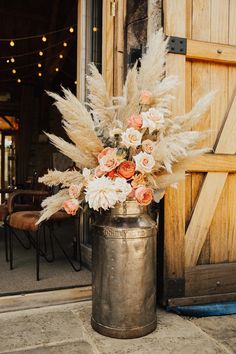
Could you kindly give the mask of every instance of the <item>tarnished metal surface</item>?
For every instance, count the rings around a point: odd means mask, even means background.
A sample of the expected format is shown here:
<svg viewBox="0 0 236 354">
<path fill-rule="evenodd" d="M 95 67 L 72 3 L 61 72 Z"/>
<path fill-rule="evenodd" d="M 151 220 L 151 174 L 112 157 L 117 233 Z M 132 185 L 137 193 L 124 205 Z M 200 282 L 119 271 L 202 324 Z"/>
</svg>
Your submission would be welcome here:
<svg viewBox="0 0 236 354">
<path fill-rule="evenodd" d="M 128 201 L 117 206 L 109 212 L 102 214 L 94 224 L 93 251 L 93 296 L 92 325 L 95 330 L 105 335 L 118 338 L 132 338 L 142 336 L 148 334 L 156 328 L 156 239 L 157 229 L 156 224 L 147 214 L 145 208 L 141 207 L 134 201 Z"/>
</svg>

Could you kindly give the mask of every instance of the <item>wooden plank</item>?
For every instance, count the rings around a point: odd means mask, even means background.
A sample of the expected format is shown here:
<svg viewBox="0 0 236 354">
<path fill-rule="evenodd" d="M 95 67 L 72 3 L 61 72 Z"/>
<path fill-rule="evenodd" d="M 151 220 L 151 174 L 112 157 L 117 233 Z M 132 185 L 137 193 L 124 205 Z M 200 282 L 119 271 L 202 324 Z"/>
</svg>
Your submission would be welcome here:
<svg viewBox="0 0 236 354">
<path fill-rule="evenodd" d="M 190 222 L 185 236 L 185 265 L 187 268 L 196 265 L 203 245 L 204 243 L 214 214 L 221 194 L 227 177 L 227 173 L 208 173 L 205 179 L 195 208 Z M 206 201 L 208 201 L 207 208 L 206 207 Z"/>
<path fill-rule="evenodd" d="M 215 149 L 215 153 L 228 154 L 234 154 L 236 151 L 236 138 L 235 140 L 236 132 L 236 126 L 235 122 L 236 110 L 236 95 L 235 95 L 227 116 L 225 122 L 223 129 L 223 131 L 218 140 L 217 145 Z"/>
<path fill-rule="evenodd" d="M 205 154 L 192 160 L 188 163 L 186 165 L 186 171 L 197 172 L 227 172 L 229 173 L 236 172 L 236 155 L 213 154 L 212 154 Z"/>
<path fill-rule="evenodd" d="M 102 39 L 103 37 L 102 44 L 102 74 L 106 83 L 108 93 L 113 97 L 114 71 L 114 18 L 112 12 L 113 1 L 108 0 L 103 2 L 103 12 Z"/>
<path fill-rule="evenodd" d="M 236 261 L 236 216 L 235 218 L 236 212 L 236 173 L 232 174 L 229 174 L 227 182 L 228 184 L 228 190 L 230 194 L 230 199 L 231 203 L 230 207 L 228 211 L 228 224 L 231 227 L 227 229 L 228 247 L 228 258 L 229 262 Z M 236 45 L 236 20 L 235 22 L 236 14 L 236 1 L 230 1 L 229 18 L 229 45 Z M 229 66 L 229 86 L 228 90 L 229 94 L 229 97 L 231 97 L 236 87 L 236 66 Z"/>
<path fill-rule="evenodd" d="M 195 208 L 189 225 L 185 237 L 185 261 L 186 267 L 196 266 L 198 258 L 207 235 L 208 230 L 210 226 L 222 191 L 227 178 L 228 173 L 208 173 L 205 179 Z M 235 124 L 236 104 L 235 106 L 236 98 L 235 96 L 230 109 L 216 148 L 216 152 L 220 153 L 224 152 L 224 144 L 225 144 L 227 152 L 234 154 L 236 151 L 236 140 L 232 139 L 231 134 L 235 135 Z M 205 200 L 209 200 L 207 210 L 205 207 Z M 212 199 L 208 199 L 210 195 Z M 229 139 L 230 145 L 228 142 Z"/>
<path fill-rule="evenodd" d="M 85 52 L 86 20 L 86 4 L 85 0 L 78 0 L 77 24 L 78 31 L 77 32 L 77 58 L 76 79 L 77 83 L 76 88 L 76 94 L 77 98 L 83 101 L 85 98 Z"/>
<path fill-rule="evenodd" d="M 5 312 L 21 310 L 25 309 L 42 307 L 46 306 L 50 306 L 81 301 L 90 300 L 92 295 L 92 286 L 86 286 L 84 287 L 58 290 L 41 292 L 24 294 L 25 295 L 13 295 L 0 297 L 0 313 Z"/>
<path fill-rule="evenodd" d="M 185 296 L 191 296 L 206 295 L 228 293 L 236 292 L 236 281 L 235 283 L 236 275 L 236 263 L 220 263 L 222 264 L 201 265 L 188 269 L 185 274 L 186 278 L 185 289 Z"/>
<path fill-rule="evenodd" d="M 218 62 L 224 64 L 236 64 L 236 46 L 234 45 L 228 45 L 201 41 L 191 40 L 187 39 L 187 51 L 186 55 L 187 59 L 192 59 Z"/>
<path fill-rule="evenodd" d="M 178 298 L 172 298 L 168 299 L 168 306 L 172 307 L 181 306 L 196 305 L 214 303 L 231 301 L 235 301 L 236 299 L 236 291 L 235 293 L 217 294 L 199 296 L 195 296 Z"/>
<path fill-rule="evenodd" d="M 197 40 L 210 41 L 210 26 L 211 20 L 210 22 L 211 14 L 211 0 L 192 0 L 192 39 Z"/>
<path fill-rule="evenodd" d="M 184 294 L 184 271 L 184 244 L 185 222 L 185 183 L 183 182 L 179 184 L 178 189 L 169 188 L 166 194 L 164 204 L 164 231 L 165 237 L 164 244 L 164 248 L 165 270 L 164 268 L 165 278 L 169 280 L 165 285 L 166 296 L 168 296 L 169 289 L 168 284 L 171 281 L 177 281 L 181 286 L 177 285 L 176 290 L 179 296 Z M 164 0 L 164 30 L 167 35 L 186 37 L 186 0 Z M 168 54 L 167 61 L 167 74 L 178 75 L 181 84 L 173 93 L 177 98 L 172 104 L 171 108 L 174 114 L 183 114 L 185 111 L 185 56 L 173 54 Z"/>
<path fill-rule="evenodd" d="M 216 153 L 232 153 L 232 150 L 227 151 L 227 145 L 225 141 L 222 142 L 222 148 L 220 147 L 219 136 L 221 140 L 230 132 L 226 132 L 226 127 L 224 127 L 224 134 L 221 136 L 221 130 L 226 116 L 230 122 L 230 118 L 227 112 L 230 106 L 232 113 L 233 105 L 229 106 L 228 87 L 228 66 L 215 63 L 211 63 L 211 85 L 213 90 L 217 90 L 217 96 L 211 107 L 211 113 L 212 117 L 211 121 L 212 139 L 212 144 L 218 148 L 214 149 Z M 225 233 L 225 223 L 227 219 L 227 208 L 228 204 L 227 193 L 225 193 L 227 190 L 227 173 L 225 176 L 225 184 L 223 188 L 214 214 L 211 223 L 209 231 L 210 237 L 210 263 L 219 263 L 227 261 L 228 255 L 227 235 Z M 221 43 L 228 44 L 228 32 L 229 28 L 228 13 L 229 0 L 215 0 L 212 2 L 211 15 L 211 41 Z"/>
<path fill-rule="evenodd" d="M 122 94 L 124 82 L 124 32 L 125 16 L 126 4 L 126 0 L 116 0 L 116 6 L 115 29 L 115 46 L 114 51 L 115 49 L 114 57 L 115 55 L 114 66 L 114 95 L 117 96 L 121 96 Z"/>
</svg>

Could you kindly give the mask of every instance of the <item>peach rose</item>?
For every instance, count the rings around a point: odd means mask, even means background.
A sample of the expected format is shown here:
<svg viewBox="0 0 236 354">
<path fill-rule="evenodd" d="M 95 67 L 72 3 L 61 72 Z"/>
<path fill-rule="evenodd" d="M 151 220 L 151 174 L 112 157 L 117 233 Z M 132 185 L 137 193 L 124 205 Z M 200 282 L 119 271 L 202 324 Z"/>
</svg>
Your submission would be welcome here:
<svg viewBox="0 0 236 354">
<path fill-rule="evenodd" d="M 100 177 L 104 175 L 105 173 L 105 172 L 101 170 L 99 166 L 98 165 L 95 169 L 94 174 L 95 172 L 95 177 L 99 178 Z"/>
<path fill-rule="evenodd" d="M 98 155 L 98 161 L 99 161 L 105 156 L 109 154 L 115 153 L 113 152 L 117 150 L 115 148 L 107 147 L 101 151 Z"/>
<path fill-rule="evenodd" d="M 71 215 L 75 215 L 77 211 L 79 208 L 79 201 L 77 199 L 73 198 L 68 200 L 63 203 L 63 207 L 65 210 L 67 214 Z"/>
<path fill-rule="evenodd" d="M 129 179 L 134 176 L 135 170 L 135 166 L 134 162 L 130 161 L 123 161 L 119 166 L 117 170 L 118 175 L 127 179 Z"/>
<path fill-rule="evenodd" d="M 73 198 L 78 198 L 80 194 L 83 187 L 83 184 L 81 183 L 78 185 L 73 185 L 75 184 L 70 185 L 69 190 L 69 194 L 70 198 L 75 199 Z"/>
<path fill-rule="evenodd" d="M 110 154 L 108 154 L 104 156 L 99 160 L 99 164 L 100 170 L 105 172 L 109 172 L 116 168 L 118 164 L 117 156 L 116 155 L 116 151 L 115 151 Z"/>
<path fill-rule="evenodd" d="M 136 189 L 141 186 L 145 186 L 146 184 L 145 178 L 144 178 L 143 174 L 137 174 L 139 175 L 135 175 L 132 182 L 131 183 L 132 187 L 135 189 Z"/>
<path fill-rule="evenodd" d="M 142 148 L 144 152 L 151 154 L 153 150 L 153 141 L 149 140 L 151 139 L 147 139 L 143 141 L 142 144 Z"/>
<path fill-rule="evenodd" d="M 135 190 L 135 197 L 137 201 L 140 205 L 144 205 L 145 206 L 151 203 L 151 202 L 153 198 L 153 192 L 151 188 L 149 188 L 141 186 Z"/>
<path fill-rule="evenodd" d="M 140 104 L 146 105 L 150 105 L 152 103 L 153 99 L 153 95 L 151 91 L 146 90 L 142 90 L 140 94 Z"/>
<path fill-rule="evenodd" d="M 128 119 L 128 127 L 132 127 L 136 129 L 140 129 L 142 126 L 142 118 L 140 114 L 135 114 L 131 115 Z"/>
</svg>

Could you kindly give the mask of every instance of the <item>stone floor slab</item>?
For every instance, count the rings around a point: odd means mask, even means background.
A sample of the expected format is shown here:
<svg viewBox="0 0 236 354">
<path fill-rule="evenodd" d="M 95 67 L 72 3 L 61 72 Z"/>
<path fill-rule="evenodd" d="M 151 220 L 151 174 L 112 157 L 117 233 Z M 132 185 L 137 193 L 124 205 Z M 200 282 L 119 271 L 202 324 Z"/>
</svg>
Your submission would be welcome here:
<svg viewBox="0 0 236 354">
<path fill-rule="evenodd" d="M 46 346 L 36 348 L 20 350 L 21 351 L 16 351 L 5 353 L 6 354 L 94 354 L 92 347 L 89 343 L 85 342 L 80 342 L 79 340 L 79 342 L 60 344 L 58 344 L 45 347 Z"/>
<path fill-rule="evenodd" d="M 199 327 L 205 332 L 229 349 L 231 353 L 236 353 L 236 315 L 229 315 L 225 316 L 219 316 L 205 317 L 196 319 L 192 319 L 192 322 Z"/>
<path fill-rule="evenodd" d="M 1 314 L 0 319 L 0 353 L 16 349 L 45 344 L 52 342 L 62 342 L 74 340 L 83 339 L 83 329 L 78 317 L 70 310 L 66 309 L 55 308 L 48 308 L 43 310 L 39 309 L 30 310 Z"/>
</svg>

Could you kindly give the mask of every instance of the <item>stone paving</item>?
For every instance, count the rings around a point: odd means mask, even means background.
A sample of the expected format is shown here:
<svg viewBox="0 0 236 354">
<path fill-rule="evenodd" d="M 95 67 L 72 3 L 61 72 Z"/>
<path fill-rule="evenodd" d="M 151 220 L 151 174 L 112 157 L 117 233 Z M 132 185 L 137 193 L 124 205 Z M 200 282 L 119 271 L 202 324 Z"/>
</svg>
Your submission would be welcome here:
<svg viewBox="0 0 236 354">
<path fill-rule="evenodd" d="M 91 301 L 73 304 L 48 307 L 6 313 L 0 314 L 0 353 L 11 354 L 94 354 L 187 354 L 201 354 L 236 353 L 236 315 L 220 317 L 212 317 L 197 319 L 190 319 L 181 317 L 172 313 L 168 313 L 161 309 L 157 310 L 158 322 L 158 326 L 156 331 L 145 337 L 137 339 L 127 340 L 120 340 L 105 337 L 93 331 L 90 325 Z"/>
</svg>

